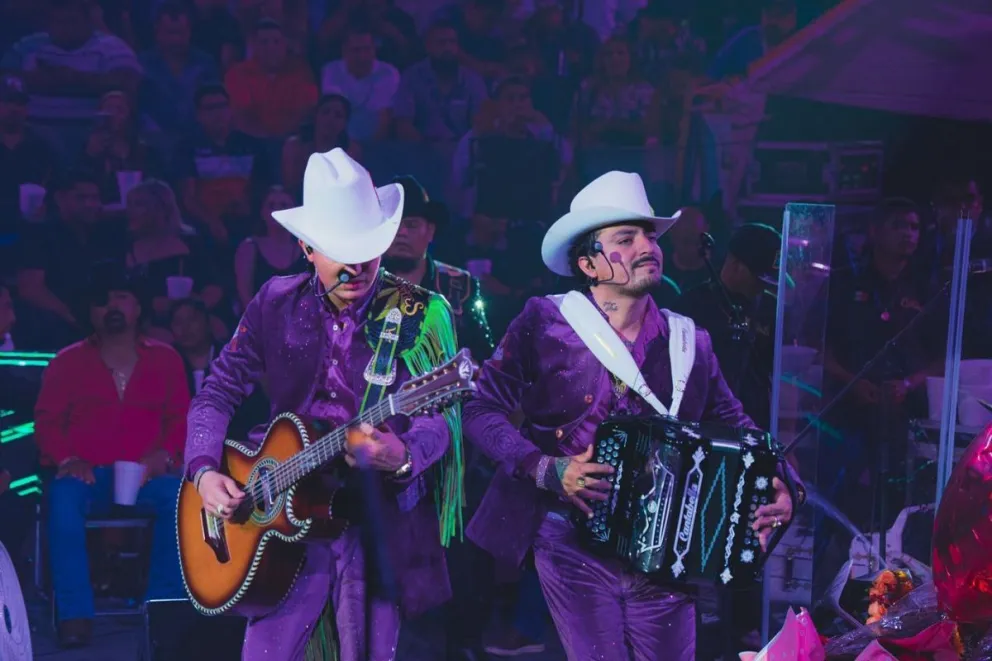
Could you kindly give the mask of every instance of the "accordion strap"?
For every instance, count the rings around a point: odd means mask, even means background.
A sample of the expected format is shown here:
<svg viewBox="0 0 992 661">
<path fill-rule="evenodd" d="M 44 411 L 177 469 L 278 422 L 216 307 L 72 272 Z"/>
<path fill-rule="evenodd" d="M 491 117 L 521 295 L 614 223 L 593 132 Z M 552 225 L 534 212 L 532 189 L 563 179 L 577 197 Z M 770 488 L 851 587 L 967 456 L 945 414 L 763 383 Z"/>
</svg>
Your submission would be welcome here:
<svg viewBox="0 0 992 661">
<path fill-rule="evenodd" d="M 565 319 L 590 351 L 616 377 L 637 393 L 660 415 L 677 418 L 690 372 L 695 361 L 695 325 L 692 320 L 667 310 L 662 310 L 669 322 L 670 331 L 669 344 L 673 384 L 673 397 L 670 411 L 661 403 L 647 384 L 633 357 L 599 310 L 586 296 L 576 291 L 571 291 L 566 294 L 548 296 L 556 304 Z"/>
</svg>

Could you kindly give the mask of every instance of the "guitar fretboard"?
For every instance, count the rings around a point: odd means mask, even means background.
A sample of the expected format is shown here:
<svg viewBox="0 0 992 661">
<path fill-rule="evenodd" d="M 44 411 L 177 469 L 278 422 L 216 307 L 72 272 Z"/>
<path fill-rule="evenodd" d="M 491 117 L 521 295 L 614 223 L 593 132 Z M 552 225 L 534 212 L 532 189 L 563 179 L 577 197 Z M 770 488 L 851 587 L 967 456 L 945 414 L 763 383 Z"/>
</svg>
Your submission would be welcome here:
<svg viewBox="0 0 992 661">
<path fill-rule="evenodd" d="M 328 463 L 344 451 L 347 440 L 347 429 L 363 424 L 378 426 L 400 411 L 394 395 L 390 395 L 349 422 L 313 442 L 305 449 L 276 467 L 270 475 L 270 484 L 278 494 L 286 490 Z M 252 493 L 256 500 L 263 494 Z"/>
</svg>

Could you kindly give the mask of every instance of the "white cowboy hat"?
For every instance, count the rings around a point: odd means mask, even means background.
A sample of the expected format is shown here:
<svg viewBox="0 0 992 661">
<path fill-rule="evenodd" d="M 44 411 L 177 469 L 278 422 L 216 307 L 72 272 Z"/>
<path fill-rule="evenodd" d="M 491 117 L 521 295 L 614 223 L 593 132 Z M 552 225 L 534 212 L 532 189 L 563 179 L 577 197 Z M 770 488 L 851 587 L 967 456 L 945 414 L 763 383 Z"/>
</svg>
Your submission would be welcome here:
<svg viewBox="0 0 992 661">
<path fill-rule="evenodd" d="M 644 221 L 653 223 L 658 234 L 663 234 L 677 221 L 678 213 L 673 217 L 656 217 L 648 201 L 641 177 L 634 173 L 612 171 L 602 175 L 580 190 L 571 203 L 569 212 L 554 223 L 545 234 L 542 245 L 542 258 L 547 267 L 557 275 L 570 276 L 572 272 L 568 254 L 574 242 L 589 231 L 625 221 Z"/>
<path fill-rule="evenodd" d="M 394 183 L 375 189 L 369 172 L 341 149 L 336 148 L 326 153 L 315 153 L 310 156 L 304 173 L 302 206 L 273 212 L 273 218 L 304 243 L 331 260 L 346 264 L 358 264 L 372 260 L 386 252 L 396 236 L 402 218 L 404 197 L 402 187 Z"/>
</svg>

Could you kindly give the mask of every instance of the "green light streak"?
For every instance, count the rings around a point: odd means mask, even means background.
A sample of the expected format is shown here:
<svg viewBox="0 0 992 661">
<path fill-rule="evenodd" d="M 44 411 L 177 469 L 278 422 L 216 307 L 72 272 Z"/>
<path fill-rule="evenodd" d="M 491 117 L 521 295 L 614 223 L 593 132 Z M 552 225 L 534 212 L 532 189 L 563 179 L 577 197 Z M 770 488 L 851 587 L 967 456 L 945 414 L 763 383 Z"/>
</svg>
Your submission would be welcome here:
<svg viewBox="0 0 992 661">
<path fill-rule="evenodd" d="M 9 428 L 0 433 L 0 444 L 8 443 L 34 434 L 35 428 L 34 422 L 29 422 Z"/>
</svg>

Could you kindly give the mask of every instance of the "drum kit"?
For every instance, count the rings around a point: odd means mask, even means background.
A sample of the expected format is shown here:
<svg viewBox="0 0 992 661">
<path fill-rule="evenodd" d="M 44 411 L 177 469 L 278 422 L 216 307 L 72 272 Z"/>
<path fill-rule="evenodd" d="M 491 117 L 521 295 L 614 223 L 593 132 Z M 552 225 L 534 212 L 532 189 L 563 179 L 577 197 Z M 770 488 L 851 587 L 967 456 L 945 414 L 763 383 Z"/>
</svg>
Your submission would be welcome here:
<svg viewBox="0 0 992 661">
<path fill-rule="evenodd" d="M 33 658 L 31 634 L 25 603 L 13 562 L 4 547 L 0 543 L 0 613 L 2 617 L 0 624 L 0 658 L 4 661 L 29 661 Z"/>
</svg>

